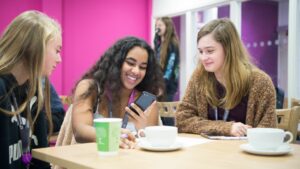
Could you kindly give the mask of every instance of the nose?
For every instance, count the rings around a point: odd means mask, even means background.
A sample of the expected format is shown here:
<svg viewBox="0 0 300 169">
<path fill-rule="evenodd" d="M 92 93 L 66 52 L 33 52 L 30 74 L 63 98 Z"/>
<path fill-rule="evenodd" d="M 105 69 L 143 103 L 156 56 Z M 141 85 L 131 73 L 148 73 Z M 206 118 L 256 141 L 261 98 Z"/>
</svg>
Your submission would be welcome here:
<svg viewBox="0 0 300 169">
<path fill-rule="evenodd" d="M 139 66 L 136 66 L 132 67 L 132 73 L 135 73 L 133 74 L 138 75 L 140 71 Z"/>
<path fill-rule="evenodd" d="M 203 61 L 207 60 L 209 58 L 208 55 L 204 54 L 206 53 L 201 53 L 203 54 L 200 54 L 200 60 Z"/>
</svg>

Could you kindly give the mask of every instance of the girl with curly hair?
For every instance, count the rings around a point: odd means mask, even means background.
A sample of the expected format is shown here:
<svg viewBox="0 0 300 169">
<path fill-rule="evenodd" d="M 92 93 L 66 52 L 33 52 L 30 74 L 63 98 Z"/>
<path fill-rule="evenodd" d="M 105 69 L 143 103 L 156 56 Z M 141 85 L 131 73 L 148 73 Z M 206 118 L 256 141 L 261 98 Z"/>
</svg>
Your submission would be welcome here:
<svg viewBox="0 0 300 169">
<path fill-rule="evenodd" d="M 126 37 L 119 40 L 102 55 L 100 59 L 82 78 L 77 84 L 74 93 L 74 99 L 72 123 L 74 135 L 77 142 L 83 142 L 96 141 L 96 134 L 93 125 L 93 119 L 96 117 L 114 117 L 123 118 L 125 113 L 128 112 L 129 116 L 129 121 L 128 126 L 130 130 L 137 130 L 152 125 L 158 125 L 159 116 L 156 102 L 153 102 L 144 112 L 132 102 L 140 95 L 142 91 L 147 91 L 156 95 L 157 96 L 162 96 L 164 89 L 164 84 L 160 67 L 155 58 L 154 52 L 146 42 L 140 39 L 133 37 Z M 122 141 L 120 147 L 126 148 L 131 146 Z M 128 107 L 129 103 L 133 107 L 134 111 Z"/>
</svg>

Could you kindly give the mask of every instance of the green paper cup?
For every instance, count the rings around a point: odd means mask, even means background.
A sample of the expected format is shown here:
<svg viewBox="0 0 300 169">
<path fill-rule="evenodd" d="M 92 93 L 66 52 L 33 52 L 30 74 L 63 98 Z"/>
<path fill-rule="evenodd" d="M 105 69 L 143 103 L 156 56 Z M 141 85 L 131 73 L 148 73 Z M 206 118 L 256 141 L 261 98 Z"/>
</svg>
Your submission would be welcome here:
<svg viewBox="0 0 300 169">
<path fill-rule="evenodd" d="M 94 125 L 96 132 L 96 136 L 97 148 L 99 155 L 103 156 L 107 156 L 114 155 L 118 154 L 119 146 L 121 123 L 122 119 L 118 118 L 97 118 L 99 119 L 94 119 Z"/>
</svg>

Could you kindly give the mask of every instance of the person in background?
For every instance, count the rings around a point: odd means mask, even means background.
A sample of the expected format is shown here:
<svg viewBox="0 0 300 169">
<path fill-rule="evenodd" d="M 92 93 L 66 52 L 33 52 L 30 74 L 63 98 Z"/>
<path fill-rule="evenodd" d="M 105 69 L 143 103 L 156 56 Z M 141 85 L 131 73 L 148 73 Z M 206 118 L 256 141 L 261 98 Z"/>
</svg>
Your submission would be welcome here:
<svg viewBox="0 0 300 169">
<path fill-rule="evenodd" d="M 276 123 L 275 104 L 276 98 L 274 86 L 271 79 L 267 74 L 260 70 L 249 61 L 249 55 L 242 43 L 236 30 L 232 22 L 228 19 L 218 19 L 210 22 L 203 26 L 198 33 L 197 40 L 200 57 L 200 63 L 190 79 L 185 95 L 176 112 L 176 121 L 179 132 L 183 132 L 199 134 L 204 133 L 211 135 L 245 136 L 248 128 L 255 127 L 276 127 Z"/>
<path fill-rule="evenodd" d="M 61 62 L 60 52 L 62 45 L 61 29 L 58 23 L 41 12 L 35 11 L 26 11 L 17 16 L 7 27 L 0 39 L 0 122 L 1 126 L 0 131 L 1 136 L 0 141 L 0 158 L 1 168 L 10 169 L 37 168 L 39 169 L 50 168 L 50 164 L 34 159 L 31 160 L 31 148 L 48 147 L 47 132 L 47 128 L 45 119 L 47 115 L 49 126 L 49 134 L 52 134 L 52 122 L 50 106 L 50 85 L 47 77 L 51 74 L 57 64 Z M 45 86 L 42 82 L 45 77 Z M 41 110 L 45 107 L 45 112 Z"/>
<path fill-rule="evenodd" d="M 284 105 L 284 90 L 280 88 L 277 86 L 275 87 L 276 95 L 276 109 L 283 109 Z"/>
<path fill-rule="evenodd" d="M 93 118 L 110 117 L 124 118 L 125 112 L 128 112 L 129 118 L 127 129 L 134 131 L 141 129 L 147 126 L 158 125 L 158 113 L 156 101 L 151 104 L 144 112 L 137 105 L 132 102 L 140 95 L 142 91 L 147 91 L 159 97 L 163 92 L 164 88 L 164 84 L 161 71 L 155 57 L 154 52 L 148 44 L 143 40 L 133 37 L 126 37 L 119 40 L 108 49 L 100 58 L 97 62 L 82 78 L 77 84 L 75 89 L 73 102 L 72 121 L 73 130 L 76 142 L 96 142 L 96 136 L 95 129 L 93 126 Z M 133 148 L 135 140 L 133 135 L 129 134 L 128 130 L 122 129 L 122 132 L 130 135 L 129 140 L 125 141 L 121 139 L 120 147 L 125 148 Z M 127 106 L 132 105 L 133 111 Z"/>
<path fill-rule="evenodd" d="M 161 67 L 163 71 L 163 76 L 165 81 L 166 89 L 166 95 L 164 100 L 167 101 L 173 101 L 173 98 L 176 92 L 178 87 L 179 71 L 179 58 L 180 60 L 179 51 L 179 43 L 174 24 L 171 18 L 167 17 L 156 18 L 155 28 L 156 32 L 154 41 L 155 51 Z"/>
</svg>

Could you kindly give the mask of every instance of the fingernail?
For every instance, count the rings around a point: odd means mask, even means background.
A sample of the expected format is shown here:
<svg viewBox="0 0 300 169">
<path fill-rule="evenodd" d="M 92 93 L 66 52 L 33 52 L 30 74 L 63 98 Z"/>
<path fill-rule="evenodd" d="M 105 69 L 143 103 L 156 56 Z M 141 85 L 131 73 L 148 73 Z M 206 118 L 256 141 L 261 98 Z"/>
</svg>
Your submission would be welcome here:
<svg viewBox="0 0 300 169">
<path fill-rule="evenodd" d="M 124 138 L 128 138 L 128 135 L 126 134 L 121 134 L 121 136 L 119 137 Z"/>
</svg>

